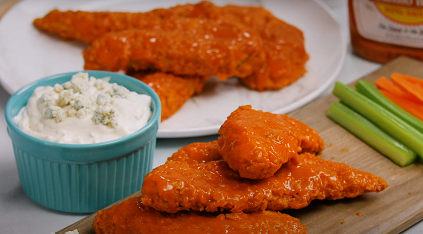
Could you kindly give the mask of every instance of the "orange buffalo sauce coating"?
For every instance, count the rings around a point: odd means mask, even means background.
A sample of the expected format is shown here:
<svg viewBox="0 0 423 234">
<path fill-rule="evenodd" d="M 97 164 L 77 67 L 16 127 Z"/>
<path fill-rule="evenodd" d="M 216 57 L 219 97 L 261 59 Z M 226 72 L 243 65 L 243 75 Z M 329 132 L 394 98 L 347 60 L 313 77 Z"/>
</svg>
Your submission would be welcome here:
<svg viewBox="0 0 423 234">
<path fill-rule="evenodd" d="M 214 75 L 223 80 L 233 76 L 242 77 L 250 76 L 255 74 L 257 69 L 263 66 L 265 59 L 265 54 L 262 48 L 262 40 L 251 31 L 246 29 L 241 32 L 232 34 L 225 34 L 225 37 L 215 37 L 209 32 L 201 32 L 193 33 L 182 30 L 167 31 L 157 30 L 144 30 L 133 29 L 129 30 L 110 33 L 94 41 L 92 45 L 83 52 L 85 62 L 84 69 L 91 70 L 125 71 L 130 70 L 138 71 L 143 70 L 156 70 L 164 72 L 169 72 L 177 75 L 198 76 L 208 77 Z"/>
<path fill-rule="evenodd" d="M 268 211 L 249 213 L 228 213 L 224 214 L 218 213 L 194 212 L 181 212 L 174 214 L 170 214 L 157 211 L 152 208 L 143 205 L 139 197 L 135 197 L 116 205 L 109 209 L 99 211 L 94 222 L 94 229 L 97 234 L 158 234 L 162 233 L 183 234 L 198 234 L 207 233 L 211 234 L 234 233 L 267 233 L 271 234 L 275 233 L 295 234 L 306 233 L 306 227 L 300 224 L 299 220 L 288 215 L 277 212 Z"/>
<path fill-rule="evenodd" d="M 190 164 L 199 163 L 205 163 L 205 162 L 221 160 L 223 158 L 219 152 L 219 146 L 217 141 L 210 142 L 203 142 L 193 143 L 183 147 L 176 152 L 170 157 L 166 161 L 181 161 L 186 162 Z"/>
<path fill-rule="evenodd" d="M 193 95 L 201 93 L 205 82 L 205 78 L 201 77 L 181 77 L 170 74 L 160 72 L 150 73 L 143 74 L 145 73 L 135 72 L 137 73 L 126 73 L 131 76 L 132 76 L 145 83 L 155 91 L 159 97 L 162 106 L 161 117 L 161 122 L 167 119 L 177 112 Z"/>
<path fill-rule="evenodd" d="M 349 19 L 352 49 L 355 53 L 364 58 L 379 63 L 386 63 L 402 55 L 410 56 L 423 61 L 423 2 L 414 0 L 408 1 L 364 0 L 348 0 L 349 12 Z"/>
<path fill-rule="evenodd" d="M 273 210 L 296 209 L 305 208 L 313 199 L 327 199 L 331 200 L 355 197 L 367 192 L 379 192 L 388 187 L 386 181 L 372 174 L 355 169 L 345 164 L 324 160 L 313 154 L 305 153 L 298 156 L 298 162 L 288 161 L 271 177 L 259 180 L 255 180 L 242 178 L 223 161 L 211 161 L 204 163 L 196 163 L 190 164 L 183 161 L 169 161 L 150 172 L 145 178 L 142 190 L 142 198 L 143 204 L 153 207 L 157 210 L 173 213 L 183 210 L 193 210 L 213 212 L 221 210 L 229 210 L 233 212 L 246 212 L 262 210 Z"/>
<path fill-rule="evenodd" d="M 303 152 L 315 153 L 324 150 L 324 141 L 315 130 L 309 127 L 305 124 L 295 119 L 283 114 L 275 114 L 252 109 L 252 106 L 241 106 L 237 110 L 233 111 L 221 127 L 218 132 L 220 136 L 218 139 L 221 153 L 223 158 L 233 170 L 238 171 L 243 178 L 258 179 L 266 178 L 272 176 L 285 162 Z"/>
</svg>

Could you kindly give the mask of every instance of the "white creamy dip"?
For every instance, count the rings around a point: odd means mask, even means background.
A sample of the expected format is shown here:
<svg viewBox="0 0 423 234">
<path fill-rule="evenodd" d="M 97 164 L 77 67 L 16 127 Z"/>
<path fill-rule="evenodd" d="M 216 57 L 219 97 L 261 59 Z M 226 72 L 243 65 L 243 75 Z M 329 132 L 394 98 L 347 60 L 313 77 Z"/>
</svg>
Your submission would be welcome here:
<svg viewBox="0 0 423 234">
<path fill-rule="evenodd" d="M 123 86 L 109 83 L 109 78 L 97 79 L 93 77 L 88 77 L 88 73 L 78 73 L 73 76 L 70 82 L 67 82 L 61 85 L 57 84 L 53 87 L 49 86 L 36 88 L 33 94 L 29 99 L 27 105 L 21 109 L 18 115 L 14 117 L 15 124 L 25 133 L 44 140 L 61 143 L 76 144 L 86 144 L 103 142 L 113 140 L 130 134 L 140 129 L 146 125 L 152 114 L 150 107 L 151 105 L 151 96 L 131 92 Z"/>
</svg>

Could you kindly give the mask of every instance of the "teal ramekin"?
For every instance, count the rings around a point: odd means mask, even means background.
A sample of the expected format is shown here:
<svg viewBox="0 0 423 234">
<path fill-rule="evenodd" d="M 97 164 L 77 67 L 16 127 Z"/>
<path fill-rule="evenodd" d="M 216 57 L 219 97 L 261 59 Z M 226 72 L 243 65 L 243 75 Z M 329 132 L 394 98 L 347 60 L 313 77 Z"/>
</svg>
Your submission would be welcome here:
<svg viewBox="0 0 423 234">
<path fill-rule="evenodd" d="M 92 144 L 66 144 L 51 142 L 33 137 L 21 131 L 12 120 L 25 105 L 37 86 L 53 86 L 57 83 L 63 84 L 79 71 L 50 76 L 27 85 L 16 92 L 8 101 L 5 112 L 8 133 L 12 141 L 20 181 L 24 190 L 31 199 L 44 206 L 60 211 L 78 213 L 87 213 L 94 212 L 116 201 L 141 189 L 144 177 L 152 168 L 157 133 L 160 121 L 161 105 L 158 96 L 149 86 L 138 80 L 128 76 L 116 73 L 100 71 L 83 71 L 96 78 L 110 77 L 110 83 L 116 83 L 125 87 L 132 91 L 142 94 L 146 94 L 152 97 L 151 109 L 153 114 L 146 126 L 132 134 L 112 141 Z"/>
</svg>

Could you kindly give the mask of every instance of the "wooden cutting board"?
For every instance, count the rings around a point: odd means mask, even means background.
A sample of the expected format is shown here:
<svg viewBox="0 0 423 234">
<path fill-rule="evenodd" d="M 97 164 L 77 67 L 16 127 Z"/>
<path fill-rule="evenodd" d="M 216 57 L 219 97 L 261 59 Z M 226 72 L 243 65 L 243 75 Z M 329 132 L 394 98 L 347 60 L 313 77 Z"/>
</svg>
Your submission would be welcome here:
<svg viewBox="0 0 423 234">
<path fill-rule="evenodd" d="M 399 167 L 326 117 L 328 106 L 338 99 L 330 94 L 312 102 L 307 105 L 292 112 L 289 115 L 304 122 L 311 127 L 317 130 L 326 143 L 326 148 L 321 155 L 322 158 L 339 162 L 344 162 L 356 168 L 370 172 L 385 179 L 391 187 L 382 192 L 366 194 L 353 199 L 346 199 L 335 201 L 313 201 L 309 207 L 299 210 L 291 210 L 286 213 L 300 219 L 301 223 L 306 226 L 309 233 L 335 233 L 398 233 L 423 219 L 423 164 L 416 163 L 405 168 Z M 419 77 L 423 77 L 423 63 L 406 57 L 402 57 L 395 60 L 363 78 L 373 82 L 380 76 L 390 77 L 391 73 L 396 72 Z M 71 230 L 78 229 L 80 233 L 94 233 L 92 226 L 95 215 L 95 213 L 58 232 L 63 233 Z M 140 196 L 139 192 L 130 196 Z"/>
</svg>

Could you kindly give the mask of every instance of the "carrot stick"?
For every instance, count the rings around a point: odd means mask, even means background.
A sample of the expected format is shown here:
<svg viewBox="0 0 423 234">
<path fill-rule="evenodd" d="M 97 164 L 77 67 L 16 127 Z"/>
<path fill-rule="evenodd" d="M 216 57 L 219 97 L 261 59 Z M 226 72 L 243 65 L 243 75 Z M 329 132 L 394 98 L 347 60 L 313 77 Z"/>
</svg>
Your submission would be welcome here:
<svg viewBox="0 0 423 234">
<path fill-rule="evenodd" d="M 404 98 L 400 96 L 398 96 L 385 90 L 381 89 L 382 90 L 378 90 L 382 93 L 388 98 L 396 104 L 402 108 L 407 111 L 411 114 L 422 120 L 423 120 L 423 105 L 419 104 Z"/>
<path fill-rule="evenodd" d="M 399 96 L 403 96 L 405 94 L 402 90 L 397 87 L 392 83 L 384 76 L 383 76 L 379 78 L 375 81 L 376 86 L 380 89 L 382 89 Z"/>
<path fill-rule="evenodd" d="M 392 76 L 391 79 L 394 85 L 398 86 L 400 88 L 406 93 L 413 95 L 415 97 L 421 101 L 419 102 L 423 104 L 423 87 L 419 85 L 417 85 L 407 80 L 400 76 Z"/>
<path fill-rule="evenodd" d="M 375 81 L 375 85 L 377 86 L 379 90 L 385 90 L 391 93 L 401 97 L 404 98 L 411 100 L 409 101 L 421 102 L 418 98 L 414 97 L 414 96 L 404 92 L 387 79 L 386 77 L 382 76 Z"/>
<path fill-rule="evenodd" d="M 417 84 L 423 87 L 423 79 L 421 79 L 411 76 L 402 74 L 395 72 L 391 75 L 391 80 L 392 78 L 392 77 L 396 77 L 398 79 L 404 79 L 412 83 Z"/>
</svg>

